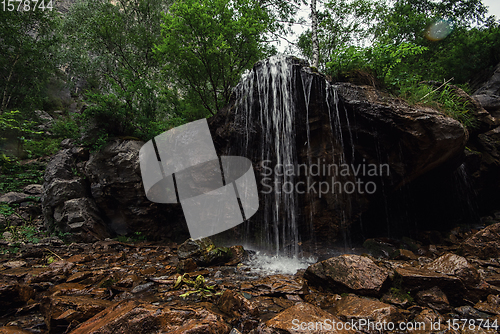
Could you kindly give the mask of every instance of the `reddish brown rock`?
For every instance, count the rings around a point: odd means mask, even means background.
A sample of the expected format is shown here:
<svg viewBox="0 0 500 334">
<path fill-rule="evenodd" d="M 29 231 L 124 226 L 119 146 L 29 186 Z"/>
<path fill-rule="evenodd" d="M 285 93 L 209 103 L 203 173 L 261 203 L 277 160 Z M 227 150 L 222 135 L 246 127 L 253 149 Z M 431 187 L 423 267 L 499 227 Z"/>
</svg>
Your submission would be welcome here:
<svg viewBox="0 0 500 334">
<path fill-rule="evenodd" d="M 355 330 L 349 330 L 349 324 L 343 322 L 339 319 L 331 314 L 319 308 L 307 303 L 299 303 L 285 310 L 266 322 L 265 324 L 268 328 L 264 328 L 259 332 L 270 333 L 315 333 L 319 334 L 334 333 L 355 333 Z M 272 329 L 278 330 L 284 332 L 273 331 Z"/>
<path fill-rule="evenodd" d="M 438 258 L 432 262 L 426 265 L 424 268 L 448 275 L 455 276 L 461 280 L 468 286 L 475 286 L 480 280 L 480 276 L 476 268 L 469 263 L 466 258 L 455 254 L 448 253 Z"/>
<path fill-rule="evenodd" d="M 74 263 L 62 260 L 51 263 L 47 268 L 35 268 L 30 271 L 24 280 L 28 284 L 43 282 L 50 282 L 57 283 L 65 281 L 67 277 L 71 272 L 70 270 L 75 266 Z M 40 269 L 42 270 L 35 270 Z"/>
<path fill-rule="evenodd" d="M 83 296 L 57 296 L 43 298 L 40 304 L 41 311 L 45 318 L 45 322 L 49 330 L 49 333 L 61 333 L 65 331 L 67 326 L 74 322 L 79 323 L 83 322 L 92 317 L 106 308 L 114 304 L 108 300 L 94 299 Z"/>
<path fill-rule="evenodd" d="M 179 334 L 183 333 L 196 334 L 226 334 L 230 332 L 230 327 L 223 321 L 221 317 L 203 308 L 180 308 L 160 307 L 145 303 L 141 303 L 136 301 L 124 301 L 106 309 L 87 321 L 71 332 L 71 334 L 112 334 L 119 333 L 128 334 L 165 332 Z"/>
<path fill-rule="evenodd" d="M 500 297 L 493 295 L 489 295 L 486 301 L 477 303 L 474 307 L 476 309 L 480 311 L 492 314 L 500 315 Z"/>
<path fill-rule="evenodd" d="M 437 330 L 443 330 L 447 329 L 445 326 L 445 322 L 443 317 L 436 311 L 428 308 L 414 307 L 414 309 L 409 309 L 413 312 L 417 312 L 416 316 L 410 322 L 415 324 L 414 330 L 410 333 L 414 333 L 423 334 L 432 333 L 431 329 L 438 327 Z M 440 326 L 436 326 L 437 323 Z"/>
<path fill-rule="evenodd" d="M 450 307 L 448 299 L 446 295 L 443 291 L 437 287 L 434 287 L 428 290 L 418 292 L 416 298 L 419 304 L 436 310 L 440 312 L 445 313 L 449 311 Z"/>
<path fill-rule="evenodd" d="M 404 318 L 397 308 L 391 305 L 378 301 L 379 300 L 353 295 L 347 295 L 337 302 L 335 312 L 338 317 L 352 321 L 368 320 L 374 322 L 391 322 L 396 323 L 404 320 Z"/>
<path fill-rule="evenodd" d="M 191 258 L 187 258 L 189 259 L 180 260 L 177 266 L 177 271 L 182 273 L 186 273 L 195 271 L 198 267 L 197 263 L 192 259 Z"/>
<path fill-rule="evenodd" d="M 328 259 L 309 266 L 304 275 L 308 282 L 314 285 L 331 288 L 335 293 L 346 292 L 352 292 L 367 295 L 379 295 L 389 277 L 388 272 L 384 269 L 378 266 L 369 258 L 363 256 L 346 254 Z"/>
<path fill-rule="evenodd" d="M 77 263 L 81 263 L 91 261 L 93 260 L 92 256 L 88 255 L 80 254 L 76 254 L 67 259 L 68 262 Z"/>
<path fill-rule="evenodd" d="M 418 289 L 418 290 L 427 289 L 437 286 L 445 291 L 450 289 L 463 291 L 463 285 L 459 278 L 440 273 L 423 268 L 407 267 L 397 268 L 394 270 L 401 278 L 404 286 L 411 290 Z"/>
<path fill-rule="evenodd" d="M 76 283 L 64 283 L 57 285 L 50 288 L 48 292 L 53 296 L 66 295 L 86 294 L 87 290 L 86 289 L 87 285 L 84 285 Z"/>
<path fill-rule="evenodd" d="M 141 281 L 141 280 L 137 275 L 133 274 L 129 275 L 128 275 L 118 281 L 115 285 L 115 286 L 129 288 L 137 286 Z"/>
<path fill-rule="evenodd" d="M 257 296 L 274 294 L 293 295 L 302 294 L 303 283 L 302 279 L 298 278 L 291 278 L 290 276 L 277 274 L 279 275 L 272 275 L 253 281 L 246 283 L 246 282 L 241 284 L 241 290 L 248 292 L 254 296 Z"/>
<path fill-rule="evenodd" d="M 496 258 L 500 256 L 500 223 L 496 223 L 485 228 L 479 231 L 467 239 L 461 244 L 460 249 L 465 255 L 476 256 L 483 259 Z"/>
<path fill-rule="evenodd" d="M 225 264 L 229 266 L 236 265 L 242 262 L 247 259 L 248 255 L 246 251 L 244 250 L 243 246 L 239 245 L 240 246 L 234 246 L 230 247 L 231 255 L 231 260 Z"/>
<path fill-rule="evenodd" d="M 27 263 L 24 261 L 8 261 L 10 262 L 3 263 L 3 266 L 10 268 L 18 268 L 26 266 Z"/>
<path fill-rule="evenodd" d="M 35 296 L 35 292 L 33 288 L 29 286 L 23 284 L 19 284 L 15 282 L 0 282 L 0 310 L 3 314 L 3 311 L 7 312 L 17 307 L 22 306 L 26 302 Z"/>
<path fill-rule="evenodd" d="M 0 334 L 30 334 L 33 332 L 27 331 L 15 326 L 3 326 L 5 327 L 0 327 Z"/>
<path fill-rule="evenodd" d="M 242 317 L 247 316 L 256 317 L 259 315 L 259 311 L 255 304 L 248 300 L 243 296 L 239 293 L 235 292 L 231 290 L 225 290 L 221 297 L 219 299 L 217 303 L 218 308 L 223 312 L 232 317 Z"/>
<path fill-rule="evenodd" d="M 311 293 L 304 296 L 304 300 L 309 303 L 315 306 L 319 307 L 323 309 L 327 309 L 334 308 L 337 303 L 341 298 L 341 296 L 337 294 L 321 293 Z"/>
<path fill-rule="evenodd" d="M 397 260 L 417 260 L 418 258 L 412 251 L 404 249 L 397 249 L 393 255 L 393 258 Z"/>
<path fill-rule="evenodd" d="M 386 303 L 398 306 L 398 307 L 405 308 L 411 304 L 412 302 L 409 295 L 405 294 L 401 294 L 400 291 L 395 290 L 391 289 L 390 291 L 384 294 L 380 300 L 385 303 Z"/>
</svg>

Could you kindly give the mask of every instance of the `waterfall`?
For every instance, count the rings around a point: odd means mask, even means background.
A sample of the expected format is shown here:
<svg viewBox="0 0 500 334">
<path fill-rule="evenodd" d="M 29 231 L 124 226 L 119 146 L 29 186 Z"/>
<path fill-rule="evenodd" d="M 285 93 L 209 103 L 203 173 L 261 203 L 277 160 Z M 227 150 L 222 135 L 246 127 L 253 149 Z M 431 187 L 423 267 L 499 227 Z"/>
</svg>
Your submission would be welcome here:
<svg viewBox="0 0 500 334">
<path fill-rule="evenodd" d="M 261 171 L 268 186 L 260 191 L 261 200 L 260 217 L 247 224 L 244 232 L 248 244 L 254 244 L 260 249 L 266 249 L 270 255 L 297 258 L 301 256 L 301 244 L 303 240 L 311 240 L 313 231 L 314 197 L 307 195 L 300 197 L 295 190 L 298 178 L 296 174 L 298 164 L 310 166 L 317 161 L 311 161 L 311 132 L 310 123 L 315 123 L 316 128 L 324 126 L 328 127 L 332 143 L 331 151 L 340 158 L 327 163 L 342 163 L 346 161 L 343 151 L 335 151 L 335 145 L 343 144 L 341 124 L 347 117 L 345 110 L 338 110 L 338 97 L 334 87 L 328 84 L 322 76 L 311 72 L 310 68 L 304 62 L 292 57 L 277 55 L 256 64 L 252 70 L 245 73 L 234 91 L 236 122 L 245 129 L 239 144 L 231 153 L 245 156 L 254 162 L 257 171 Z M 325 119 L 321 121 L 311 119 L 310 110 L 313 88 L 315 92 L 315 103 L 318 104 L 318 91 L 323 101 L 319 107 L 315 105 L 316 111 L 323 110 Z M 301 208 L 306 201 L 310 209 L 306 216 Z M 305 149 L 307 157 L 299 157 L 299 151 Z M 298 127 L 305 129 L 304 133 L 298 134 Z M 266 194 L 269 185 L 273 185 L 272 191 Z M 309 230 L 305 237 L 304 226 L 308 226 Z M 302 225 L 302 235 L 298 230 Z M 293 169 L 294 173 L 286 173 Z M 307 175 L 308 181 L 312 177 Z"/>
<path fill-rule="evenodd" d="M 268 162 L 271 167 L 280 166 L 291 166 L 297 164 L 297 156 L 294 131 L 296 110 L 293 101 L 293 75 L 289 58 L 282 56 L 276 56 L 262 61 L 258 69 L 245 74 L 235 90 L 237 101 L 237 114 L 246 125 L 245 144 L 242 148 L 243 154 L 249 150 L 250 127 L 249 123 L 258 119 L 262 130 L 260 141 L 263 145 L 260 157 L 249 157 L 254 161 Z M 271 247 L 275 255 L 283 254 L 290 256 L 297 257 L 299 240 L 297 217 L 298 206 L 297 195 L 293 192 L 280 192 L 269 193 L 264 202 L 264 222 L 263 226 L 265 238 L 260 242 Z M 294 184 L 294 176 L 282 173 L 273 173 L 273 184 Z"/>
<path fill-rule="evenodd" d="M 452 122 L 444 123 L 455 137 L 427 136 L 427 131 L 435 131 L 437 135 L 441 130 L 431 126 L 427 129 L 428 119 L 437 119 L 436 115 L 424 112 L 398 102 L 395 106 L 379 99 L 371 90 L 346 83 L 330 84 L 326 77 L 310 68 L 306 62 L 296 58 L 279 55 L 259 62 L 245 74 L 234 90 L 229 104 L 214 117 L 211 131 L 215 132 L 221 154 L 243 156 L 253 161 L 259 195 L 259 210 L 253 217 L 233 231 L 228 241 L 239 242 L 249 249 L 264 251 L 269 258 L 279 257 L 284 263 L 291 259 L 299 259 L 310 254 L 321 256 L 321 250 L 342 247 L 344 252 L 351 252 L 351 235 L 359 241 L 366 236 L 397 236 L 407 234 L 428 222 L 433 229 L 438 223 L 454 220 L 455 214 L 446 213 L 441 207 L 457 204 L 441 188 L 453 183 L 469 190 L 464 167 L 457 170 L 456 180 L 442 179 L 449 174 L 447 165 L 430 173 L 422 162 L 440 163 L 442 148 L 454 144 L 458 153 L 462 140 L 460 128 Z M 406 170 L 414 179 L 407 183 Z M 408 117 L 415 113 L 426 117 Z M 434 145 L 436 151 L 426 150 Z M 473 202 L 468 200 L 467 207 Z"/>
</svg>

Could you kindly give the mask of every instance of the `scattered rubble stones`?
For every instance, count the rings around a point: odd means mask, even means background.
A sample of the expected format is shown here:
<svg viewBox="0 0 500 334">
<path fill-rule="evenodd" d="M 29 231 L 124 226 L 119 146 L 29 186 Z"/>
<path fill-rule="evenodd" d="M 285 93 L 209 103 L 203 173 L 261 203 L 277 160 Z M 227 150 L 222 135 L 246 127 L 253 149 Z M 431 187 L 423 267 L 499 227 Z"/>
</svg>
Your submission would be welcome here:
<svg viewBox="0 0 500 334">
<path fill-rule="evenodd" d="M 292 275 L 253 272 L 247 264 L 241 262 L 248 254 L 240 245 L 227 248 L 232 256 L 207 265 L 206 255 L 217 248 L 219 254 L 225 253 L 208 240 L 188 240 L 183 244 L 151 242 L 125 243 L 110 239 L 89 243 L 64 244 L 50 237 L 39 244 L 21 246 L 17 254 L 5 254 L 0 257 L 0 326 L 0 333 L 68 333 L 72 334 L 103 333 L 249 333 L 357 333 L 346 325 L 362 321 L 402 323 L 422 322 L 428 329 L 408 333 L 430 333 L 431 324 L 440 323 L 440 331 L 448 333 L 496 333 L 495 328 L 478 328 L 474 331 L 447 331 L 446 321 L 456 319 L 487 319 L 493 324 L 500 321 L 500 263 L 496 258 L 482 259 L 478 257 L 456 254 L 459 245 L 472 236 L 482 237 L 481 231 L 473 231 L 458 238 L 454 246 L 435 244 L 433 252 L 418 256 L 419 247 L 404 259 L 399 258 L 341 255 L 314 264 Z M 338 327 L 309 328 L 310 324 L 324 323 L 325 319 L 339 323 Z M 192 283 L 175 286 L 179 278 Z M 399 333 L 394 331 L 369 331 L 365 333 Z"/>
</svg>

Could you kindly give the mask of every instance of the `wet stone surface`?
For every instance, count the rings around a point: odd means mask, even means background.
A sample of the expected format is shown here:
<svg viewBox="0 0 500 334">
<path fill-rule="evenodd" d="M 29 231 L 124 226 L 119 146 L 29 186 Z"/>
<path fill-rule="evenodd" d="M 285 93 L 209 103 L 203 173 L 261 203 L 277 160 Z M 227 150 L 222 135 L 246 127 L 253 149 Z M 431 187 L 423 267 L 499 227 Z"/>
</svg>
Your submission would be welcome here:
<svg viewBox="0 0 500 334">
<path fill-rule="evenodd" d="M 0 259 L 0 333 L 254 333 L 402 333 L 396 330 L 351 329 L 351 325 L 362 322 L 404 324 L 417 322 L 428 329 L 402 331 L 409 333 L 429 333 L 432 325 L 438 323 L 444 333 L 495 333 L 500 315 L 500 264 L 497 259 L 455 254 L 460 244 L 479 232 L 471 231 L 453 245 L 432 245 L 433 252 L 403 250 L 405 256 L 337 255 L 311 265 L 293 275 L 256 269 L 249 265 L 247 252 L 241 247 L 219 248 L 209 242 L 199 248 L 193 247 L 192 258 L 188 254 L 191 243 L 184 245 L 147 242 L 127 243 L 110 240 L 88 243 L 25 245 L 16 254 L 4 254 Z M 211 253 L 221 255 L 219 259 L 211 264 L 198 256 Z M 465 330 L 453 328 L 453 321 L 462 323 L 468 321 Z M 180 260 L 178 252 L 179 247 L 182 251 Z M 480 318 L 484 326 L 479 327 Z"/>
</svg>

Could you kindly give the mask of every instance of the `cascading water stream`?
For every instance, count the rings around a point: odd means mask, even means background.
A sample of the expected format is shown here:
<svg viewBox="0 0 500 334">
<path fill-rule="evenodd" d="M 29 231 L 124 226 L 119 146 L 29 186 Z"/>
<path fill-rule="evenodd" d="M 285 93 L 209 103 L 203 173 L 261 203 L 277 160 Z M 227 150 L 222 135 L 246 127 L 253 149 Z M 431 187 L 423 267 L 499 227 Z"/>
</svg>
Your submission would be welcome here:
<svg viewBox="0 0 500 334">
<path fill-rule="evenodd" d="M 332 85 L 320 73 L 315 73 L 305 62 L 293 57 L 278 55 L 260 62 L 244 75 L 235 90 L 231 102 L 215 123 L 214 130 L 225 134 L 219 143 L 225 155 L 245 156 L 253 162 L 259 193 L 259 212 L 233 233 L 246 248 L 262 251 L 266 257 L 263 262 L 279 271 L 283 264 L 288 268 L 296 262 L 296 269 L 304 266 L 299 260 L 312 251 L 315 255 L 327 247 L 339 246 L 338 241 L 344 241 L 344 252 L 351 247 L 349 228 L 353 231 L 360 227 L 359 239 L 365 234 L 377 235 L 386 231 L 389 236 L 416 229 L 416 221 L 425 221 L 427 216 L 437 220 L 440 211 L 432 212 L 436 207 L 429 195 L 436 197 L 434 193 L 422 195 L 426 188 L 433 189 L 433 180 L 446 184 L 435 177 L 440 174 L 427 174 L 411 185 L 402 183 L 405 167 L 412 171 L 412 166 L 405 164 L 418 161 L 419 155 L 403 149 L 419 144 L 410 133 L 400 141 L 398 134 L 405 131 L 391 128 L 385 117 L 406 123 L 409 119 L 401 116 L 408 112 L 404 107 L 394 110 L 384 104 L 367 100 L 358 105 L 357 88 L 342 84 Z M 462 166 L 456 175 L 458 184 L 466 186 L 465 171 Z M 414 126 L 421 120 L 413 119 L 408 126 Z M 372 110 L 370 104 L 375 103 L 378 109 Z M 297 191 L 300 182 L 304 191 Z M 456 216 L 442 218 L 451 221 Z M 339 96 L 343 96 L 343 103 L 339 103 Z M 400 179 L 391 176 L 393 171 Z M 321 194 L 322 184 L 326 190 Z M 422 205 L 429 210 L 420 210 Z"/>
<path fill-rule="evenodd" d="M 261 202 L 262 218 L 261 235 L 256 238 L 248 224 L 246 230 L 247 244 L 256 244 L 258 249 L 265 250 L 272 256 L 281 256 L 298 259 L 301 254 L 300 244 L 303 239 L 310 240 L 311 236 L 301 236 L 299 232 L 299 218 L 302 224 L 309 224 L 310 234 L 313 230 L 313 199 L 307 196 L 304 200 L 308 201 L 311 208 L 309 216 L 305 218 L 299 208 L 299 199 L 296 191 L 284 191 L 288 188 L 293 189 L 297 181 L 297 176 L 293 173 L 286 173 L 285 169 L 291 166 L 296 168 L 299 163 L 298 148 L 307 145 L 307 164 L 311 166 L 311 144 L 310 113 L 311 93 L 315 74 L 300 63 L 300 72 L 296 71 L 297 59 L 280 55 L 262 61 L 251 70 L 245 74 L 235 90 L 236 104 L 236 114 L 239 122 L 245 126 L 246 132 L 239 152 L 233 152 L 239 155 L 247 155 L 254 163 L 258 162 L 273 170 L 269 184 L 279 185 L 279 191 L 275 187 L 271 193 L 260 193 L 264 198 Z M 338 99 L 334 88 L 318 75 L 321 87 L 326 84 L 323 105 L 328 108 L 331 136 L 337 138 L 341 137 L 340 113 L 337 105 Z M 259 141 L 262 147 L 252 154 L 248 155 L 251 145 L 250 138 L 255 135 L 255 124 L 261 129 Z M 298 143 L 296 135 L 297 122 L 301 122 L 305 120 L 306 135 L 307 139 Z M 305 110 L 305 115 L 298 114 L 300 110 Z M 342 151 L 341 158 L 343 163 L 345 159 Z"/>
</svg>

